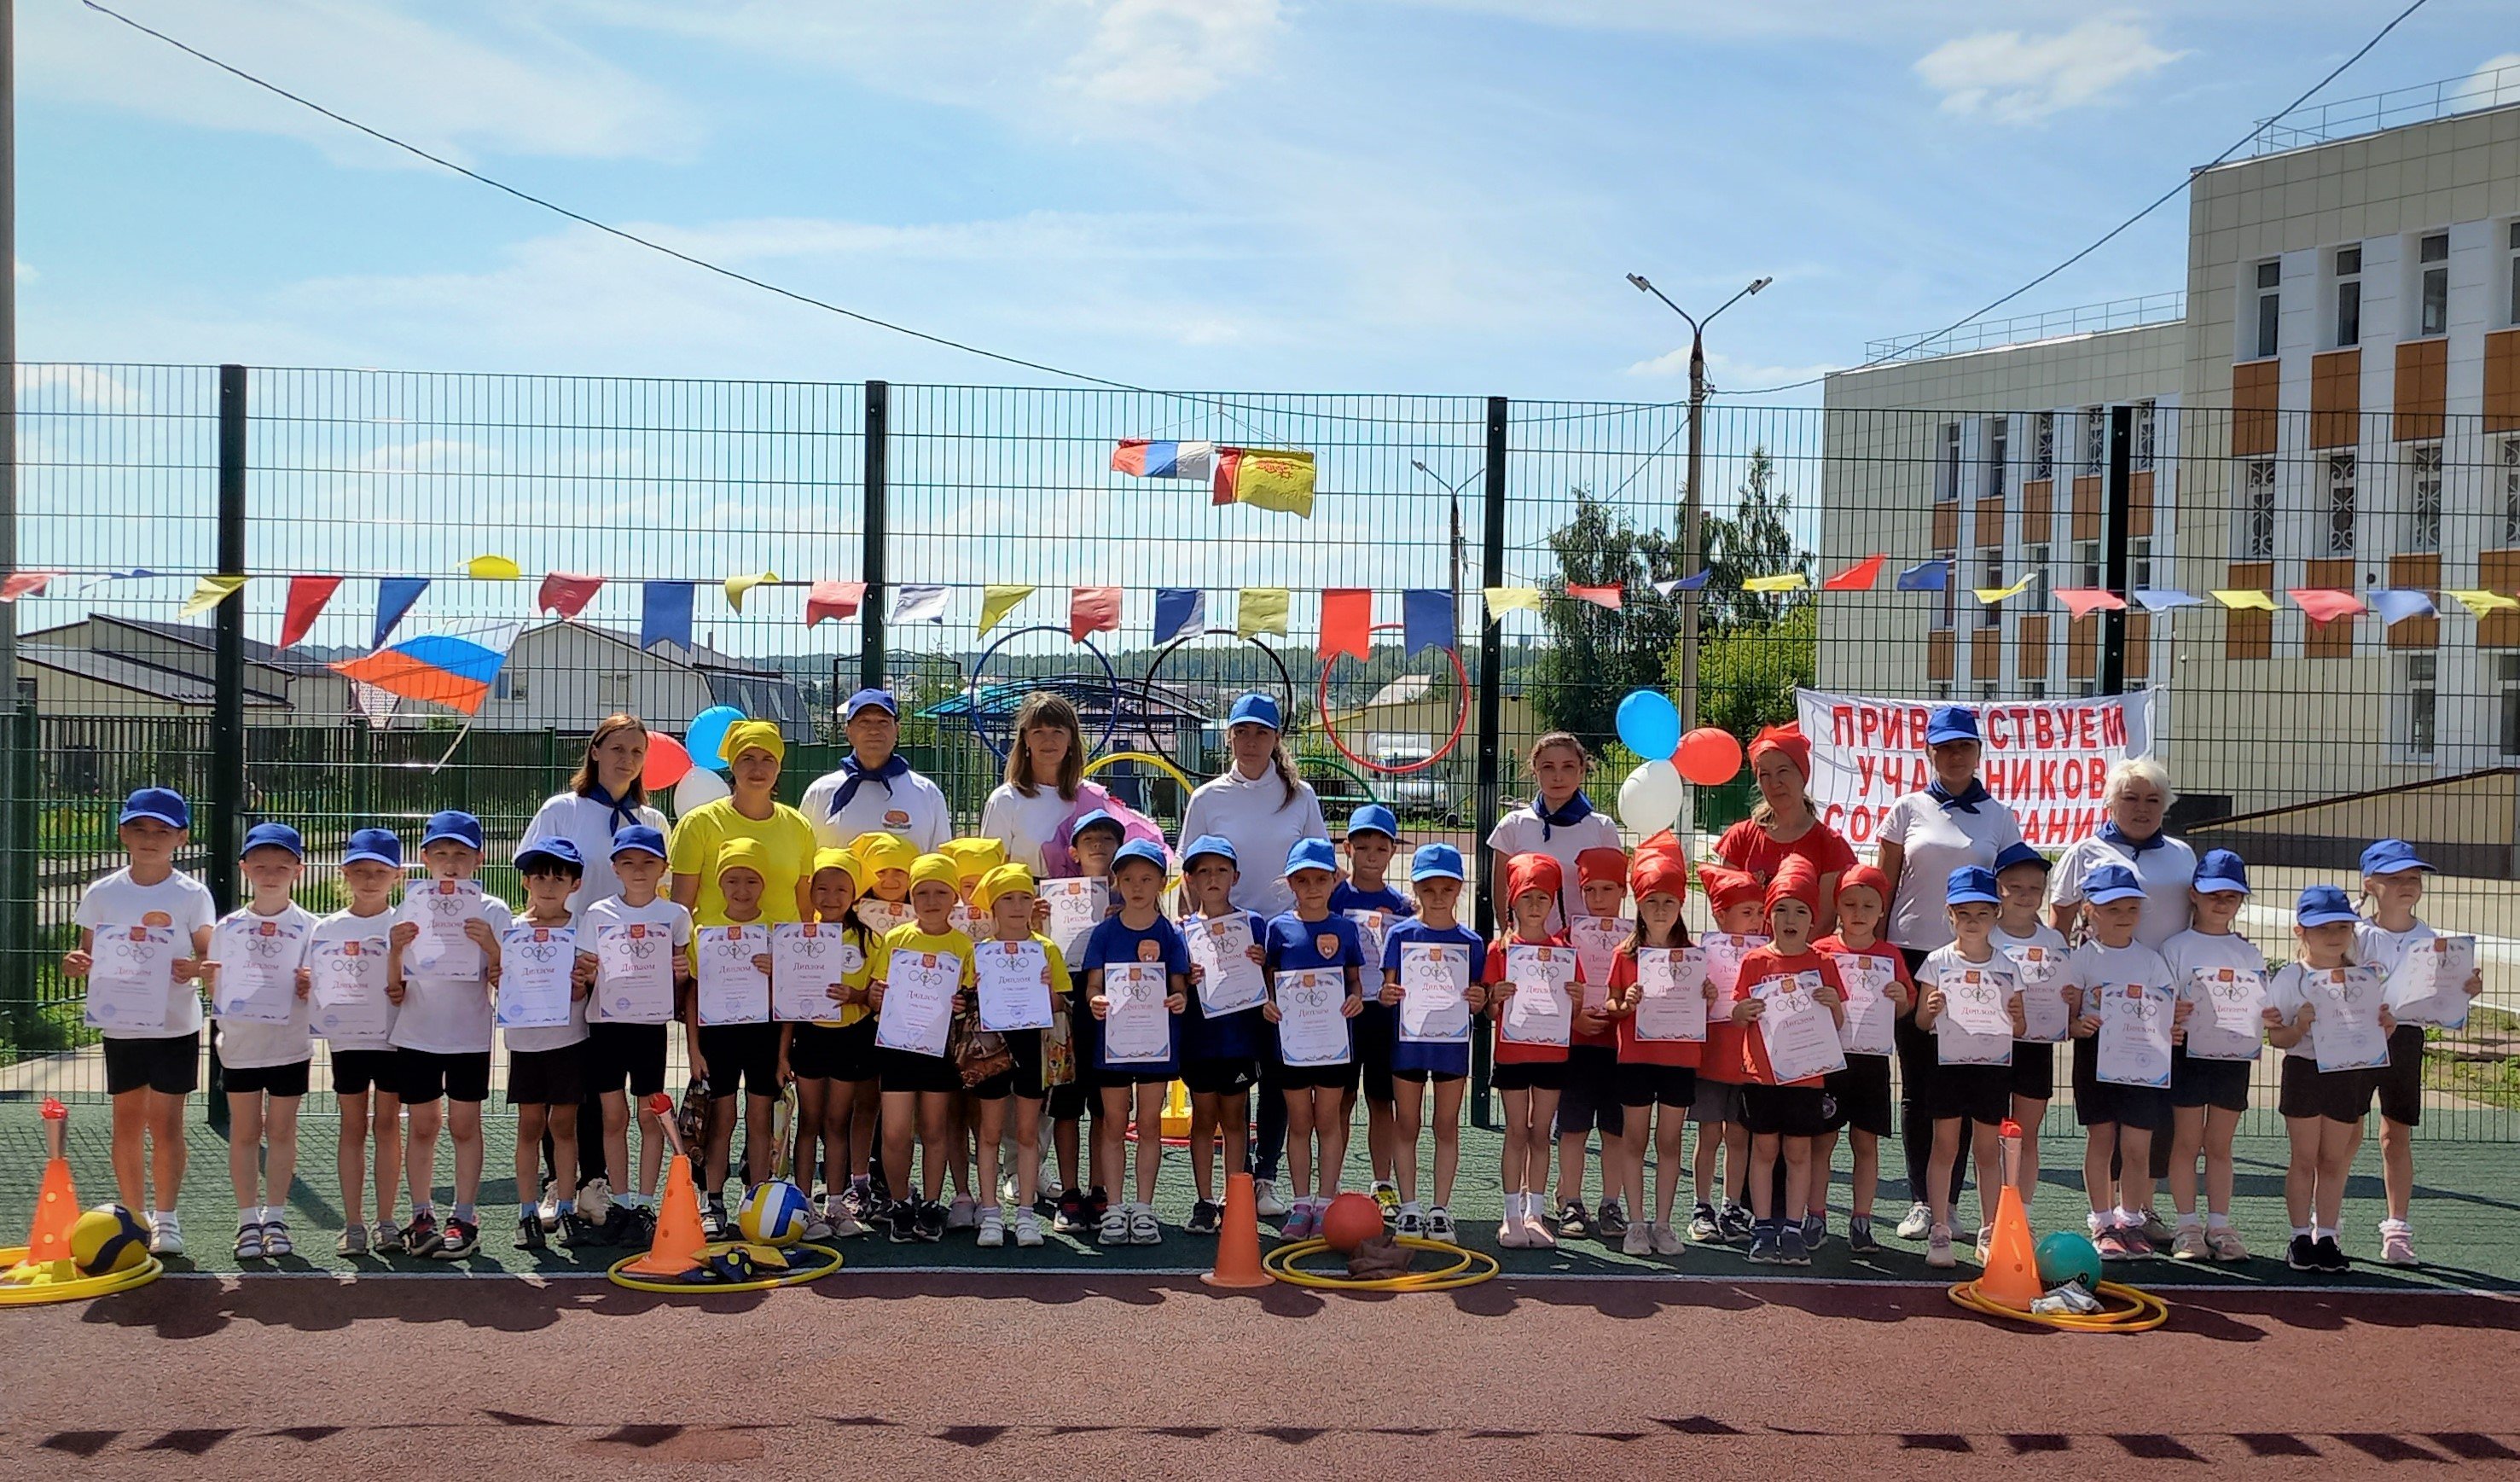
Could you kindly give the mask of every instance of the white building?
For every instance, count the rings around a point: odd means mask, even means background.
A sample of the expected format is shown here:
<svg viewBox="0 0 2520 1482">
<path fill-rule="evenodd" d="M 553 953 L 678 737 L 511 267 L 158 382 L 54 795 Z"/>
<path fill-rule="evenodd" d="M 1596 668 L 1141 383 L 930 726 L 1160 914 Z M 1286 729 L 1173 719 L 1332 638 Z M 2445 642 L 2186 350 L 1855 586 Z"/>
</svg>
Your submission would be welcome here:
<svg viewBox="0 0 2520 1482">
<path fill-rule="evenodd" d="M 20 663 L 34 686 L 40 715 L 158 717 L 210 714 L 215 691 L 215 658 L 211 624 L 158 621 L 95 612 L 81 621 L 27 633 L 21 637 Z M 353 715 L 350 684 L 317 655 L 245 640 L 245 713 L 248 726 L 324 727 L 347 724 Z"/>
<path fill-rule="evenodd" d="M 636 635 L 577 621 L 555 621 L 520 632 L 472 724 L 483 730 L 552 730 L 587 734 L 607 715 L 624 711 L 638 715 L 652 728 L 679 734 L 698 712 L 720 704 L 735 705 L 748 717 L 776 721 L 790 743 L 814 740 L 813 722 L 798 687 L 788 674 L 698 645 L 688 649 L 668 639 L 643 651 Z"/>
</svg>

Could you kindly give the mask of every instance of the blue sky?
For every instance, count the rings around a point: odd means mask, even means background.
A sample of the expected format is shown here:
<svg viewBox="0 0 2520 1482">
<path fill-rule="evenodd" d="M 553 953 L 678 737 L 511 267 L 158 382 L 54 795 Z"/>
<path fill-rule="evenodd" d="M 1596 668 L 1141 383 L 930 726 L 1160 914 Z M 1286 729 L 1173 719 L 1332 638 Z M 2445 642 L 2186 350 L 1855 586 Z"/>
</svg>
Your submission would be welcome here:
<svg viewBox="0 0 2520 1482">
<path fill-rule="evenodd" d="M 1143 385 L 1665 399 L 1686 391 L 1680 322 L 1621 281 L 1633 269 L 1698 308 L 1764 272 L 1777 286 L 1728 314 L 1715 339 L 1718 382 L 1746 386 L 1859 360 L 1867 338 L 1938 327 L 2085 243 L 2328 68 L 2397 7 L 2319 0 L 2214 0 L 2147 11 L 1949 0 L 997 0 L 884 6 L 826 0 L 123 0 L 127 11 L 239 66 L 519 185 L 766 278 L 941 334 Z M 899 338 L 705 277 L 387 152 L 65 0 L 20 0 L 20 280 L 22 358 L 992 382 L 1040 379 Z M 2482 0 L 2436 0 L 2323 95 L 2340 98 L 2467 73 L 2520 46 L 2508 8 Z M 2180 287 L 2185 211 L 2181 202 L 2014 308 L 2057 307 Z"/>
</svg>

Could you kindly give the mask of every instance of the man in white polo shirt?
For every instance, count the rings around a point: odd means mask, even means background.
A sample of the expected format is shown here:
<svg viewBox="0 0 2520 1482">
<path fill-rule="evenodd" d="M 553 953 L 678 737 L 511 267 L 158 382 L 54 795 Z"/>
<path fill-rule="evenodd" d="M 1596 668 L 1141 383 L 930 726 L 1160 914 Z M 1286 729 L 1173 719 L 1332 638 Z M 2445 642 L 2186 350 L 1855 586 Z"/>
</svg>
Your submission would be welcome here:
<svg viewBox="0 0 2520 1482">
<path fill-rule="evenodd" d="M 838 770 L 817 779 L 806 789 L 798 805 L 822 847 L 840 848 L 863 832 L 886 832 L 905 838 L 922 852 L 929 852 L 953 835 L 945 796 L 933 782 L 913 770 L 897 750 L 899 733 L 897 700 L 889 691 L 870 688 L 853 694 L 842 707 L 844 731 L 852 749 Z"/>
</svg>

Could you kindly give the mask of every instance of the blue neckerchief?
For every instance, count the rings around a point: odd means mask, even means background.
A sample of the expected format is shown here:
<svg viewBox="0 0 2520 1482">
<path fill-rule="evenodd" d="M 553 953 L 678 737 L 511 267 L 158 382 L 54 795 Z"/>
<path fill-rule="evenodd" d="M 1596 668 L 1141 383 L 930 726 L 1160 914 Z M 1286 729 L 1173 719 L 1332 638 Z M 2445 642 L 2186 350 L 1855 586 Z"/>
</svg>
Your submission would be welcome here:
<svg viewBox="0 0 2520 1482">
<path fill-rule="evenodd" d="M 2139 856 L 2142 852 L 2166 846 L 2167 834 L 2159 830 L 2145 838 L 2136 839 L 2128 835 L 2112 821 L 2103 821 L 2096 831 L 2102 841 L 2121 848 L 2131 856 Z"/>
<path fill-rule="evenodd" d="M 1561 808 L 1551 810 L 1545 807 L 1541 798 L 1535 796 L 1532 805 L 1533 811 L 1543 824 L 1543 839 L 1547 840 L 1552 837 L 1553 828 L 1570 826 L 1591 815 L 1595 810 L 1584 792 L 1579 787 Z"/>
<path fill-rule="evenodd" d="M 1980 781 L 1973 778 L 1968 786 L 1958 794 L 1951 793 L 1937 779 L 1926 787 L 1927 794 L 1948 812 L 1953 811 L 1974 814 L 1978 811 L 1977 804 L 1991 800 L 1990 796 Z"/>
<path fill-rule="evenodd" d="M 614 797 L 600 782 L 590 780 L 583 796 L 608 808 L 611 831 L 616 832 L 623 828 L 639 825 L 642 821 L 636 811 L 637 805 Z"/>
<path fill-rule="evenodd" d="M 835 817 L 847 808 L 864 783 L 871 779 L 883 785 L 888 794 L 891 790 L 891 782 L 911 772 L 909 762 L 897 751 L 876 768 L 866 768 L 853 751 L 842 759 L 841 765 L 844 781 L 834 792 L 827 816 Z"/>
</svg>

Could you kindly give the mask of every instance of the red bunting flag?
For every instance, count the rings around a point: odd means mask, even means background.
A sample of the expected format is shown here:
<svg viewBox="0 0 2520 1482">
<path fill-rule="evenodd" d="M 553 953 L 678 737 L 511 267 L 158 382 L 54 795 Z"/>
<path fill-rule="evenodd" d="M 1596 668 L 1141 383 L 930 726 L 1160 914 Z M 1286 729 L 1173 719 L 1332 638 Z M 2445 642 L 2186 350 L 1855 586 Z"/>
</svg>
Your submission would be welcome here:
<svg viewBox="0 0 2520 1482">
<path fill-rule="evenodd" d="M 859 612 L 867 586 L 863 581 L 827 580 L 814 582 L 809 590 L 805 615 L 806 626 L 811 627 L 826 619 L 845 621 Z"/>
<path fill-rule="evenodd" d="M 2069 609 L 2072 619 L 2079 620 L 2096 611 L 2124 610 L 2128 606 L 2125 599 L 2102 588 L 2066 588 L 2053 590 L 2052 595 Z"/>
<path fill-rule="evenodd" d="M 340 577 L 300 575 L 292 578 L 289 586 L 284 618 L 278 647 L 285 650 L 298 643 L 311 628 L 342 581 Z"/>
<path fill-rule="evenodd" d="M 2340 618 L 2349 618 L 2367 610 L 2362 601 L 2354 593 L 2333 589 L 2288 589 L 2287 595 L 2310 618 L 2314 625 L 2321 625 Z"/>
<path fill-rule="evenodd" d="M 1119 627 L 1122 588 L 1110 587 L 1072 587 L 1069 630 L 1072 640 L 1081 640 L 1093 632 L 1116 631 Z"/>
<path fill-rule="evenodd" d="M 604 583 L 605 577 L 558 572 L 551 572 L 544 577 L 537 596 L 537 610 L 557 612 L 563 619 L 576 617 Z"/>
<path fill-rule="evenodd" d="M 1821 585 L 1822 591 L 1869 591 L 1873 589 L 1886 559 L 1886 554 L 1874 554 L 1847 568 L 1825 578 Z"/>
<path fill-rule="evenodd" d="M 1323 594 L 1318 655 L 1326 660 L 1343 652 L 1363 661 L 1371 655 L 1372 591 L 1368 589 L 1326 589 Z"/>
<path fill-rule="evenodd" d="M 41 571 L 19 571 L 0 579 L 0 604 L 13 603 L 21 598 L 41 593 L 56 573 Z"/>
<path fill-rule="evenodd" d="M 1623 586 L 1619 584 L 1598 585 L 1579 585 L 1570 583 L 1566 589 L 1568 596 L 1610 610 L 1621 610 L 1623 604 Z"/>
</svg>

